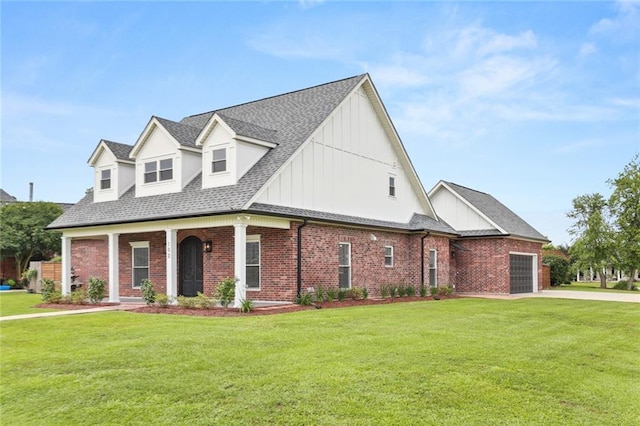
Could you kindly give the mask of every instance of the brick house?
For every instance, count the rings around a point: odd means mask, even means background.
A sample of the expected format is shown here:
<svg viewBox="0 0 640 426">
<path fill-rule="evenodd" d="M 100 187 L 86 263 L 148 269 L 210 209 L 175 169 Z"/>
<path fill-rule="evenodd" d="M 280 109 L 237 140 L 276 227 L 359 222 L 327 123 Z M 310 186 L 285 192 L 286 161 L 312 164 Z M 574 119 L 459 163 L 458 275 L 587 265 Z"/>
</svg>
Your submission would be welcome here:
<svg viewBox="0 0 640 426">
<path fill-rule="evenodd" d="M 366 287 L 374 297 L 384 284 L 426 285 L 457 284 L 451 256 L 453 246 L 461 237 L 458 231 L 438 216 L 367 73 L 362 75 L 247 103 L 187 117 L 177 122 L 153 116 L 134 145 L 101 140 L 88 161 L 95 171 L 94 189 L 48 227 L 62 231 L 63 293 L 70 291 L 69 272 L 72 266 L 82 283 L 92 276 L 108 279 L 110 302 L 124 297 L 140 297 L 140 282 L 146 277 L 155 283 L 157 290 L 171 296 L 209 294 L 223 277 L 236 277 L 236 307 L 243 298 L 268 301 L 290 301 L 309 287 Z"/>
</svg>

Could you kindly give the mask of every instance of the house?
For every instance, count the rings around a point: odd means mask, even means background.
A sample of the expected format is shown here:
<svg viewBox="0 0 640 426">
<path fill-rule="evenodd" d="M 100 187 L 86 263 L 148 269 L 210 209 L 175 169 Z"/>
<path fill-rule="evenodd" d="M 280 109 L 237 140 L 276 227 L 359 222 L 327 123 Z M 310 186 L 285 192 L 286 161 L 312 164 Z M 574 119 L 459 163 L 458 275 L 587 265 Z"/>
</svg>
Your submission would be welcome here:
<svg viewBox="0 0 640 426">
<path fill-rule="evenodd" d="M 466 238 L 439 216 L 423 187 L 368 73 L 318 86 L 183 118 L 178 122 L 153 116 L 133 145 L 101 140 L 87 162 L 94 168 L 94 185 L 84 198 L 48 227 L 62 231 L 63 293 L 69 292 L 71 266 L 82 283 L 94 276 L 108 279 L 110 301 L 140 296 L 140 284 L 145 277 L 154 282 L 157 290 L 170 296 L 209 294 L 224 277 L 236 277 L 236 307 L 243 298 L 268 301 L 290 301 L 310 287 L 366 287 L 371 295 L 378 295 L 383 284 L 429 285 L 458 283 L 457 271 L 452 268 L 451 248 Z"/>
<path fill-rule="evenodd" d="M 504 293 L 508 294 L 536 292 L 542 288 L 542 245 L 548 242 L 548 239 L 491 195 L 450 182 L 440 181 L 429 193 L 429 197 L 440 218 L 455 229 L 459 235 L 452 240 L 451 263 L 455 273 L 456 292 L 469 293 Z"/>
</svg>

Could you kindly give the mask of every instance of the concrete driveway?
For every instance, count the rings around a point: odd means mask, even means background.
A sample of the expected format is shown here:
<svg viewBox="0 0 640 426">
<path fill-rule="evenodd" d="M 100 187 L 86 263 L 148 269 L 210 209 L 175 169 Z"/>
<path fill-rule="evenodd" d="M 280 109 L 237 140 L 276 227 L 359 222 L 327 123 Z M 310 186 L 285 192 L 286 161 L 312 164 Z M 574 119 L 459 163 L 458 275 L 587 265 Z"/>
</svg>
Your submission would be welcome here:
<svg viewBox="0 0 640 426">
<path fill-rule="evenodd" d="M 627 293 L 612 293 L 583 291 L 561 290 L 544 290 L 537 293 L 529 293 L 510 296 L 514 298 L 531 297 L 566 298 L 564 299 L 569 299 L 592 300 L 640 303 L 640 292 L 636 291 Z"/>
</svg>

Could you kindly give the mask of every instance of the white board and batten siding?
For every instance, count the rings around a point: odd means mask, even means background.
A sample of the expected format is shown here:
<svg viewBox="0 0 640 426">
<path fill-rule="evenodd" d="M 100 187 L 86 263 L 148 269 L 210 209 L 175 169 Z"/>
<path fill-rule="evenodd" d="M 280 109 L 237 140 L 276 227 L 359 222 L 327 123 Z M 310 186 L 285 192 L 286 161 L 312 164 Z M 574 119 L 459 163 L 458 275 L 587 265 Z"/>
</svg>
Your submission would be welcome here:
<svg viewBox="0 0 640 426">
<path fill-rule="evenodd" d="M 366 93 L 361 87 L 342 103 L 291 159 L 284 166 L 257 198 L 256 202 L 390 221 L 407 222 L 414 213 L 424 213 L 419 197 L 401 166 L 392 142 L 383 127 Z M 389 177 L 395 178 L 395 196 L 389 196 Z"/>
<path fill-rule="evenodd" d="M 438 191 L 430 195 L 430 199 L 439 217 L 455 229 L 460 231 L 486 229 L 493 229 L 496 227 L 480 215 L 471 207 L 451 192 L 441 187 Z"/>
</svg>

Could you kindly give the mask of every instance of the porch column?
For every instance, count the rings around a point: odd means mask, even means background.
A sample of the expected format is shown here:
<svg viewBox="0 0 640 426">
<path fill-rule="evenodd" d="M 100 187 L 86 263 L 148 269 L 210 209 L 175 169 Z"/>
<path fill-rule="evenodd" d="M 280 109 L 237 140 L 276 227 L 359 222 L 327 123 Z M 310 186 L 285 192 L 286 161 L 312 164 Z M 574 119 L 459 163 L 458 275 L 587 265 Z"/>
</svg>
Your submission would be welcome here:
<svg viewBox="0 0 640 426">
<path fill-rule="evenodd" d="M 246 231 L 248 224 L 249 217 L 238 217 L 238 219 L 234 225 L 234 259 L 236 283 L 235 292 L 234 307 L 239 308 L 242 300 L 246 299 Z"/>
<path fill-rule="evenodd" d="M 71 239 L 63 235 L 61 238 L 61 251 L 62 261 L 61 294 L 66 295 L 70 294 L 71 280 Z"/>
<path fill-rule="evenodd" d="M 170 300 L 177 298 L 177 229 L 166 229 L 166 293 Z"/>
<path fill-rule="evenodd" d="M 109 302 L 115 303 L 119 303 L 119 252 L 118 248 L 119 244 L 119 234 L 115 233 L 108 233 L 108 264 L 109 286 Z"/>
</svg>

